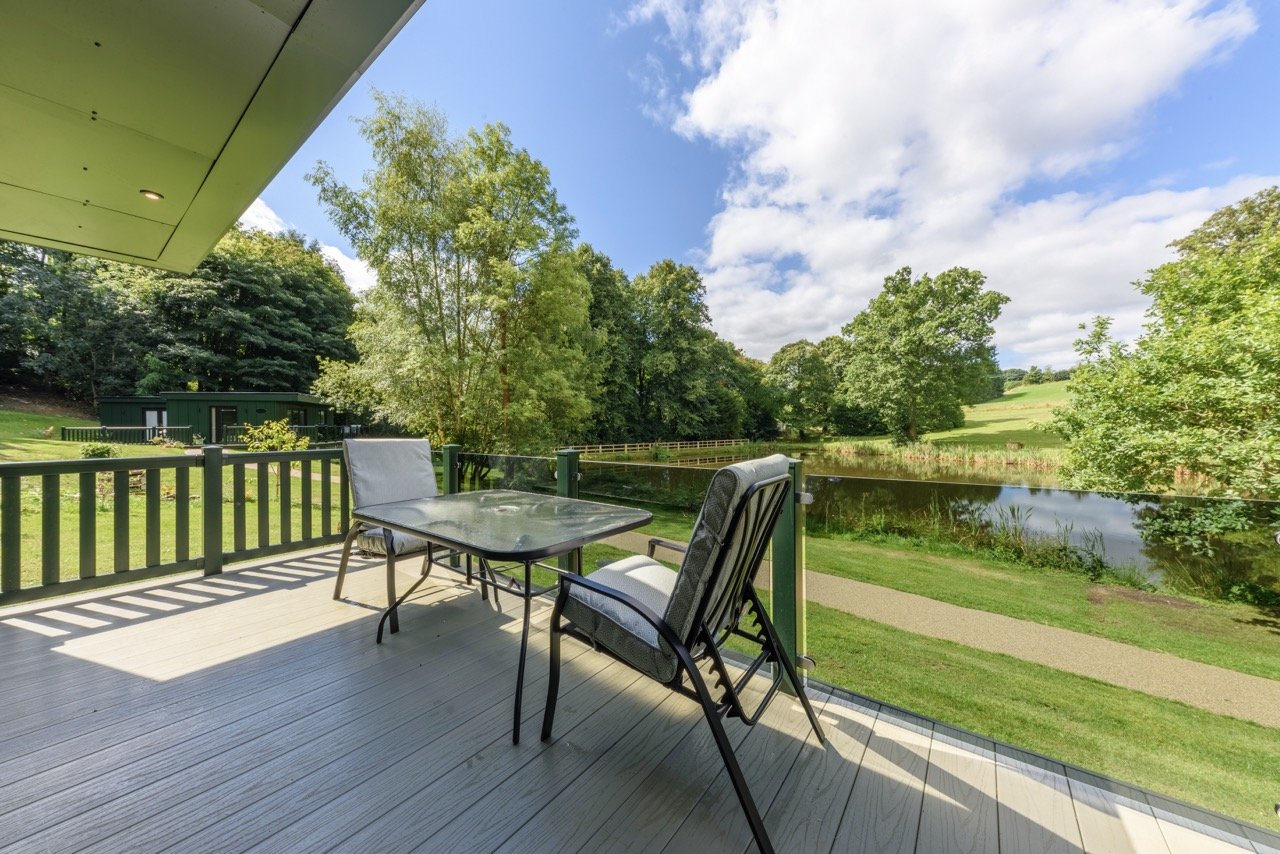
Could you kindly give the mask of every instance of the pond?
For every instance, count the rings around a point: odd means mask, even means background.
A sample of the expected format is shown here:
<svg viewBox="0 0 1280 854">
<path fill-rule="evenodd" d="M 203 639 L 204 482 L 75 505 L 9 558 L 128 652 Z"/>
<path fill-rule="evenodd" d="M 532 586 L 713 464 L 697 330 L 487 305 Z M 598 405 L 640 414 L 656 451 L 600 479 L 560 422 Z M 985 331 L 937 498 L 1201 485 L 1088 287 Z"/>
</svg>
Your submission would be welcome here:
<svg viewBox="0 0 1280 854">
<path fill-rule="evenodd" d="M 1175 496 L 1108 494 L 1022 484 L 944 482 L 915 478 L 847 475 L 849 471 L 867 472 L 867 468 L 806 457 L 806 490 L 815 496 L 807 517 L 813 533 L 880 532 L 1030 544 L 1057 549 L 1079 566 L 1106 566 L 1126 574 L 1136 573 L 1153 586 L 1214 597 L 1226 595 L 1249 597 L 1248 586 L 1280 592 L 1280 549 L 1274 534 L 1280 523 L 1280 503 Z M 713 469 L 736 460 L 732 457 L 705 457 L 671 466 L 583 461 L 581 493 L 619 500 L 639 500 L 694 510 L 699 506 Z"/>
</svg>

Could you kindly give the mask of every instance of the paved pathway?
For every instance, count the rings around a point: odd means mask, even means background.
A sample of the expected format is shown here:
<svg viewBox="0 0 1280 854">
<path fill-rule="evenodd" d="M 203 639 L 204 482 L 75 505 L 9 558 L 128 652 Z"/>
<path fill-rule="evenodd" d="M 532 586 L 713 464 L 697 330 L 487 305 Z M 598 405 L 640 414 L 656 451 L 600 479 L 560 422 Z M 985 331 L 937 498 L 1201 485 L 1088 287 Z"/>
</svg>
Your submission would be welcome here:
<svg viewBox="0 0 1280 854">
<path fill-rule="evenodd" d="M 806 575 L 807 600 L 907 631 L 1013 657 L 1230 716 L 1280 729 L 1280 681 L 1258 677 L 1086 634 L 941 602 L 921 596 L 812 571 Z M 610 543 L 635 552 L 645 551 L 648 537 L 633 532 L 610 539 Z"/>
</svg>

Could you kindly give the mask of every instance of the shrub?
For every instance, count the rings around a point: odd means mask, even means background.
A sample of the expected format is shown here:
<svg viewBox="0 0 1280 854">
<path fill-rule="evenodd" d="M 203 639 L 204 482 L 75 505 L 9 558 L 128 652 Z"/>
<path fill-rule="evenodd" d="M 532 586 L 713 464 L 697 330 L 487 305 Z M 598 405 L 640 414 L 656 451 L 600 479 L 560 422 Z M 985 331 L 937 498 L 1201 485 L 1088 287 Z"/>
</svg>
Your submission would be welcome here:
<svg viewBox="0 0 1280 854">
<path fill-rule="evenodd" d="M 296 435 L 289 425 L 287 418 L 273 421 L 266 421 L 259 425 L 250 425 L 245 428 L 244 439 L 249 451 L 254 452 L 305 450 L 309 445 L 309 438 Z"/>
<path fill-rule="evenodd" d="M 113 444 L 106 442 L 91 442 L 80 445 L 80 457 L 85 459 L 112 458 L 118 456 L 117 450 Z"/>
</svg>

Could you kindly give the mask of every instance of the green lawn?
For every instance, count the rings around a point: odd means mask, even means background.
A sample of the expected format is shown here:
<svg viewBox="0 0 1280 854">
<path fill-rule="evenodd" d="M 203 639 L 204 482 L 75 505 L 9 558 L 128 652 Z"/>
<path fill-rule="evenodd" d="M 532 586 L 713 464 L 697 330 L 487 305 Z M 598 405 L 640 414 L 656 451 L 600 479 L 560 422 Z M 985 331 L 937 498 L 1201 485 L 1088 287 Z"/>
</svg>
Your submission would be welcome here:
<svg viewBox="0 0 1280 854">
<path fill-rule="evenodd" d="M 959 445 L 988 448 L 1004 448 L 1007 443 L 1018 442 L 1028 449 L 1054 449 L 1063 447 L 1063 441 L 1057 434 L 1037 428 L 1051 420 L 1053 408 L 1064 406 L 1068 402 L 1067 381 L 1059 381 L 1045 384 L 1020 387 L 1008 392 L 999 399 L 979 404 L 965 409 L 965 425 L 960 428 L 926 434 L 925 441 L 944 446 Z"/>
<path fill-rule="evenodd" d="M 819 664 L 814 676 L 910 711 L 1268 827 L 1275 827 L 1276 769 L 1280 767 L 1280 730 L 1218 715 L 1024 661 L 910 633 L 809 604 L 809 651 Z"/>
<path fill-rule="evenodd" d="M 806 542 L 808 570 L 849 578 L 962 606 L 1071 630 L 1267 678 L 1280 679 L 1280 657 L 1277 653 L 1276 616 L 1254 606 L 1145 593 L 1119 585 L 1095 584 L 1080 573 L 1040 569 L 959 555 L 951 556 L 901 547 L 835 538 L 809 537 Z"/>
<path fill-rule="evenodd" d="M 97 427 L 98 421 L 59 414 L 39 414 L 0 404 L 0 462 L 70 459 L 79 458 L 81 444 L 76 442 L 65 442 L 58 439 L 59 427 Z M 179 455 L 183 453 L 182 448 L 168 448 L 148 444 L 144 445 L 116 445 L 118 456 L 126 457 L 168 455 Z"/>
</svg>

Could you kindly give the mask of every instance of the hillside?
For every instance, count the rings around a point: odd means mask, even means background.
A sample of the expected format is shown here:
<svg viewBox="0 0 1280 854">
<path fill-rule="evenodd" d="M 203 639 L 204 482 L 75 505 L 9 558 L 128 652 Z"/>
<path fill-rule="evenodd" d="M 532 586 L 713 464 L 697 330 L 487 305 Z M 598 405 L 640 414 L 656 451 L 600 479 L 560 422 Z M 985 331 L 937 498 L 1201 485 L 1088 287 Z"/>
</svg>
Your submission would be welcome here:
<svg viewBox="0 0 1280 854">
<path fill-rule="evenodd" d="M 1053 409 L 1065 405 L 1069 399 L 1066 380 L 1038 385 L 1022 386 L 1006 393 L 1000 398 L 965 409 L 965 427 L 927 434 L 926 440 L 938 446 L 963 445 L 974 447 L 1004 447 L 1011 442 L 1017 442 L 1029 449 L 1049 449 L 1063 447 L 1063 441 L 1060 436 L 1037 427 L 1046 423 L 1052 418 Z"/>
</svg>

